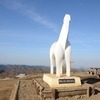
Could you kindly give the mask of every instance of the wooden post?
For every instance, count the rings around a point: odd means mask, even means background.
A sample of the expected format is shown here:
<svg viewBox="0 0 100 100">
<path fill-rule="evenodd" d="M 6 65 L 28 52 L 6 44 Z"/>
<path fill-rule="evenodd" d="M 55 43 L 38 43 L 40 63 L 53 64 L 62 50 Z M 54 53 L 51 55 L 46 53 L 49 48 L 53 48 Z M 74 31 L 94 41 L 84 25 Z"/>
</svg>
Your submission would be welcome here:
<svg viewBox="0 0 100 100">
<path fill-rule="evenodd" d="M 91 87 L 91 95 L 94 95 L 95 93 L 95 87 L 93 87 L 95 86 Z"/>
<path fill-rule="evenodd" d="M 36 86 L 36 92 L 38 96 L 39 94 L 39 88 L 40 87 Z"/>
<path fill-rule="evenodd" d="M 37 95 L 38 95 L 38 89 L 35 81 L 35 84 L 34 84 Z"/>
<path fill-rule="evenodd" d="M 32 80 L 33 86 L 34 84 L 34 80 Z"/>
<path fill-rule="evenodd" d="M 52 94 L 51 94 L 52 96 L 52 100 L 56 100 L 55 99 L 56 92 L 55 89 L 52 89 Z"/>
<path fill-rule="evenodd" d="M 36 90 L 36 82 L 34 82 L 34 86 Z"/>
<path fill-rule="evenodd" d="M 90 95 L 90 88 L 92 87 L 88 86 L 87 89 L 87 97 L 91 96 Z"/>
<path fill-rule="evenodd" d="M 40 94 L 39 91 L 40 93 L 40 88 L 41 87 L 37 86 L 37 94 L 40 95 Z"/>
</svg>

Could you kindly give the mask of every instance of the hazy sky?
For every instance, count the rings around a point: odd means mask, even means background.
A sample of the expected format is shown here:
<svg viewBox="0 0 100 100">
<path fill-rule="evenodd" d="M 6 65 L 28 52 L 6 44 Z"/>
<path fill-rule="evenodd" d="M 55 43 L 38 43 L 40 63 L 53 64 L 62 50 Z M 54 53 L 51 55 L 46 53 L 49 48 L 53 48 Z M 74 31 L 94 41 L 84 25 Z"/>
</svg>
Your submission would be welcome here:
<svg viewBox="0 0 100 100">
<path fill-rule="evenodd" d="M 49 49 L 53 42 L 57 41 L 57 40 L 59 36 L 60 32 L 63 22 L 63 18 L 65 14 L 70 14 L 71 18 L 70 26 L 69 31 L 69 40 L 72 46 L 72 52 L 71 61 L 75 62 L 71 65 L 74 67 L 100 67 L 100 0 L 0 0 L 0 64 L 17 64 L 38 65 L 45 65 L 49 66 Z"/>
</svg>

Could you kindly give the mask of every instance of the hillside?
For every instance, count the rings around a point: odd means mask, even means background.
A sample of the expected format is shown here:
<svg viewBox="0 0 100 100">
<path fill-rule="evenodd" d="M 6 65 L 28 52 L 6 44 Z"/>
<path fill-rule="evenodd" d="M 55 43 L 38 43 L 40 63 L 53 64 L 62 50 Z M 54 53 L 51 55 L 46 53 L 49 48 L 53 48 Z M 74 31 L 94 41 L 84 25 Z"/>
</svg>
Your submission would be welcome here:
<svg viewBox="0 0 100 100">
<path fill-rule="evenodd" d="M 49 67 L 43 66 L 36 66 L 22 65 L 0 65 L 0 78 L 6 78 L 7 77 L 12 78 L 21 73 L 28 74 L 40 73 L 44 73 L 49 72 Z"/>
</svg>

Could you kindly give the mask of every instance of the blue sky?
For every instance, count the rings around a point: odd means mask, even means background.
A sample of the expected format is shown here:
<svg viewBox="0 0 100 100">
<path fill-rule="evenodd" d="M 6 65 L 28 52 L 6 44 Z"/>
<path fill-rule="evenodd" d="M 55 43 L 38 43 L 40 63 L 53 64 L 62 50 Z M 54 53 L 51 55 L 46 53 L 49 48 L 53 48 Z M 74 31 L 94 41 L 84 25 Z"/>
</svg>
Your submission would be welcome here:
<svg viewBox="0 0 100 100">
<path fill-rule="evenodd" d="M 49 49 L 53 42 L 57 41 L 57 40 L 59 36 L 63 21 L 63 18 L 65 14 L 70 14 L 71 18 L 71 20 L 69 28 L 69 40 L 72 46 L 72 52 L 71 61 L 75 62 L 71 65 L 74 67 L 82 67 L 86 68 L 93 67 L 100 67 L 100 0 L 0 0 L 0 64 L 17 64 L 38 65 L 44 65 L 49 66 Z"/>
</svg>

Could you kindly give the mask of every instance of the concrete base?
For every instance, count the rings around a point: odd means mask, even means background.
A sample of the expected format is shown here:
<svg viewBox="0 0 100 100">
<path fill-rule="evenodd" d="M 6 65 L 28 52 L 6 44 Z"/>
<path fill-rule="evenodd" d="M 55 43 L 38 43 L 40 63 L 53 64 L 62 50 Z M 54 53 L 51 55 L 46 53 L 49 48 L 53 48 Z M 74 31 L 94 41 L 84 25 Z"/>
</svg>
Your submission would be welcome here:
<svg viewBox="0 0 100 100">
<path fill-rule="evenodd" d="M 77 86 L 81 86 L 81 82 L 80 77 L 73 77 L 75 76 L 71 77 L 68 77 L 64 75 L 63 75 L 59 77 L 58 77 L 54 74 L 45 74 L 43 75 L 43 79 L 51 88 L 62 87 L 70 87 Z"/>
</svg>

